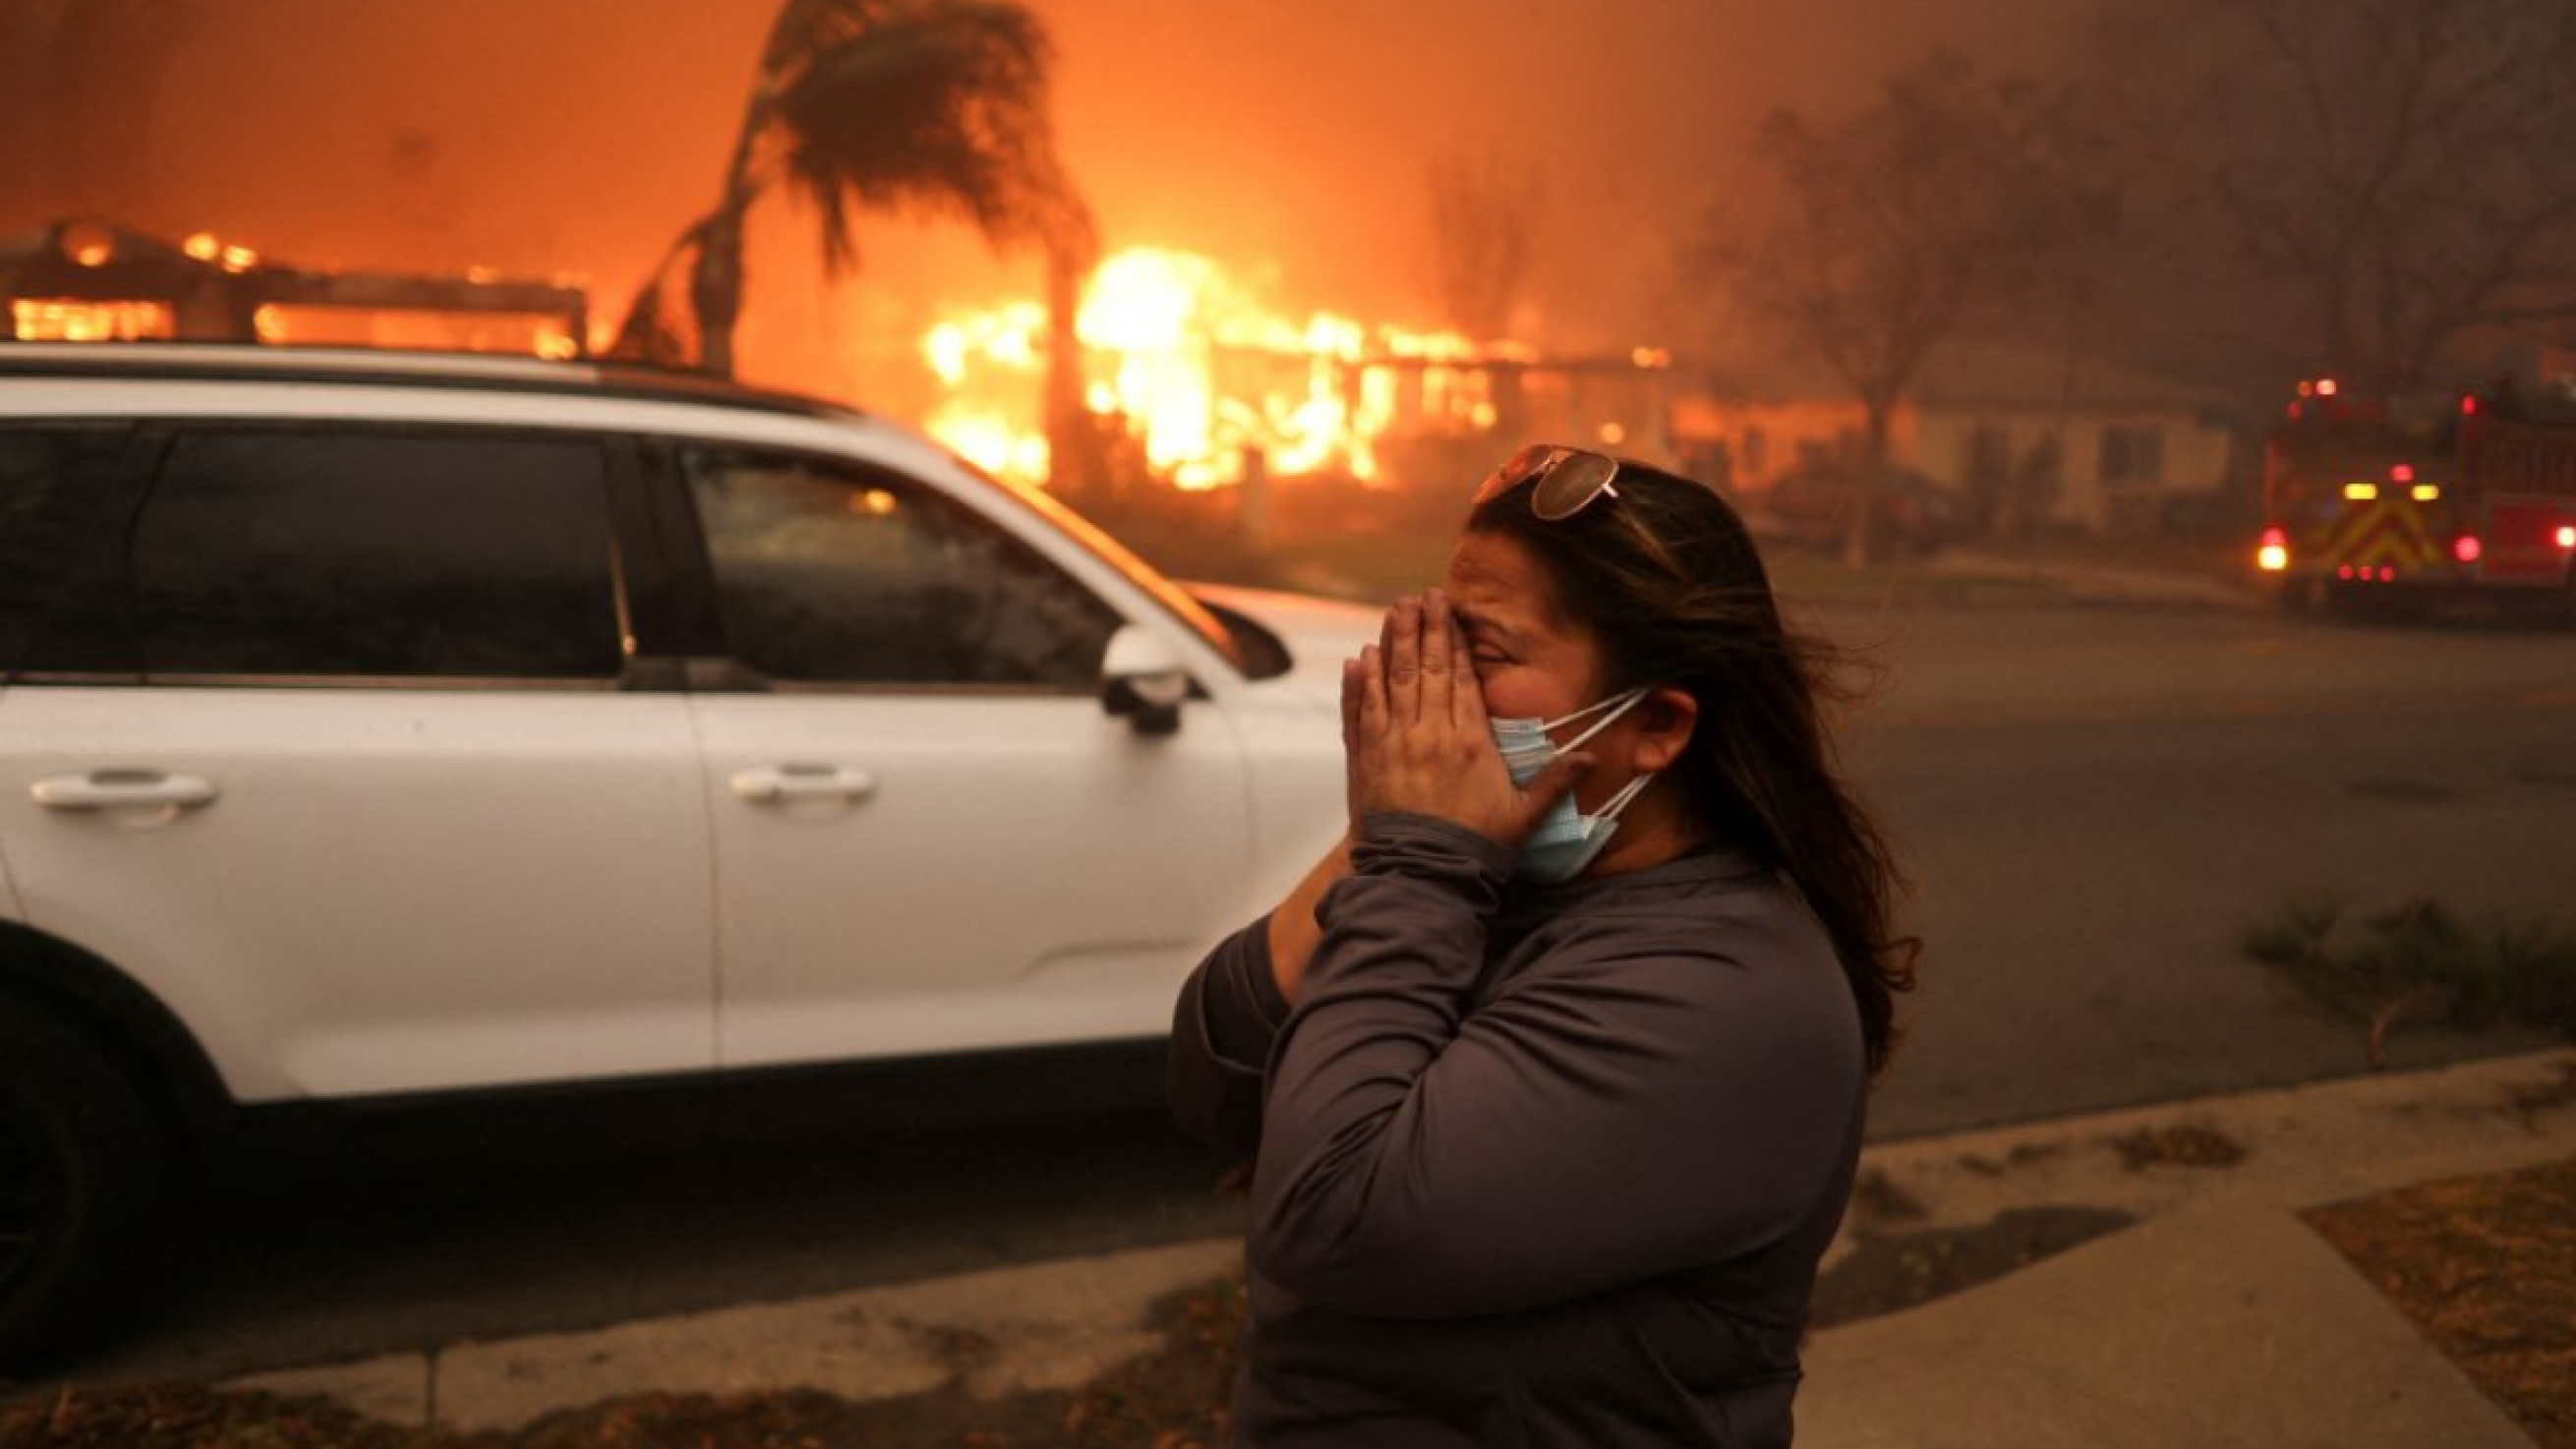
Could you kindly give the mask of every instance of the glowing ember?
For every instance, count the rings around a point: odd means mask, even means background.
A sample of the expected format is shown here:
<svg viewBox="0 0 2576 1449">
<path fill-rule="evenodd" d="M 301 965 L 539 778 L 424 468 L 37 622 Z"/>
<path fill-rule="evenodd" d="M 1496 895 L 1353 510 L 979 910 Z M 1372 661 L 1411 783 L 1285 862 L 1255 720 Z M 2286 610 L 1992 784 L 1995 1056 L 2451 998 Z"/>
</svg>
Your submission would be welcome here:
<svg viewBox="0 0 2576 1449">
<path fill-rule="evenodd" d="M 1365 482 L 1379 475 L 1374 443 L 1393 432 L 1458 432 L 1491 427 L 1495 416 L 1485 363 L 1527 357 L 1521 349 L 1483 348 L 1455 333 L 1414 333 L 1319 312 L 1300 322 L 1271 308 L 1204 255 L 1134 247 L 1113 255 L 1095 273 L 1075 323 L 1083 348 L 1082 396 L 1092 412 L 1118 420 L 1152 466 L 1184 488 L 1201 489 L 1240 482 L 1254 453 L 1271 474 L 1296 475 L 1341 470 Z M 949 317 L 924 336 L 921 350 L 949 396 L 926 423 L 932 433 L 991 471 L 1027 482 L 1044 482 L 1049 461 L 1039 407 L 1048 322 L 1040 303 L 1016 301 Z"/>
</svg>

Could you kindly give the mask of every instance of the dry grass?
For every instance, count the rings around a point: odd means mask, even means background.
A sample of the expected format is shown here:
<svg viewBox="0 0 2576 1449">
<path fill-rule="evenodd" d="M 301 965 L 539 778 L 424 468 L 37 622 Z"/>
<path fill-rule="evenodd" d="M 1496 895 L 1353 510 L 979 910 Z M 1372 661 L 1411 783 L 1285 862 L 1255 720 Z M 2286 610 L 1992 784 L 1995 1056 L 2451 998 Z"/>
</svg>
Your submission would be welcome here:
<svg viewBox="0 0 2576 1449">
<path fill-rule="evenodd" d="M 2522 1171 L 2426 1184 L 2387 1195 L 2312 1211 L 2307 1218 L 2544 1449 L 2576 1449 L 2576 1160 Z"/>
</svg>

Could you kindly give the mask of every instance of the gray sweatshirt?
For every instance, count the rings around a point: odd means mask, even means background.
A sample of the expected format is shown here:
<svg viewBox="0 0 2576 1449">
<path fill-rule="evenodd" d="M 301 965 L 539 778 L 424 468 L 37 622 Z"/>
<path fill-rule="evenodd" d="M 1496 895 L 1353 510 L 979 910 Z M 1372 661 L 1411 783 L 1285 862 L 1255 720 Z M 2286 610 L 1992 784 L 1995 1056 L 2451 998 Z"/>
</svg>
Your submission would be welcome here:
<svg viewBox="0 0 2576 1449">
<path fill-rule="evenodd" d="M 1168 1086 L 1175 1117 L 1192 1136 L 1256 1155 L 1247 1243 L 1250 1325 L 1234 1423 L 1257 1447 L 1787 1445 L 1808 1297 L 1854 1181 L 1867 1077 L 1859 1018 L 1825 933 L 1783 885 L 1739 855 L 1712 849 L 1599 882 L 1544 888 L 1509 882 L 1510 852 L 1469 830 L 1426 815 L 1369 817 L 1354 848 L 1354 870 L 1316 908 L 1323 934 L 1291 1012 L 1270 977 L 1265 922 L 1231 936 L 1193 973 L 1178 1003 Z"/>
</svg>

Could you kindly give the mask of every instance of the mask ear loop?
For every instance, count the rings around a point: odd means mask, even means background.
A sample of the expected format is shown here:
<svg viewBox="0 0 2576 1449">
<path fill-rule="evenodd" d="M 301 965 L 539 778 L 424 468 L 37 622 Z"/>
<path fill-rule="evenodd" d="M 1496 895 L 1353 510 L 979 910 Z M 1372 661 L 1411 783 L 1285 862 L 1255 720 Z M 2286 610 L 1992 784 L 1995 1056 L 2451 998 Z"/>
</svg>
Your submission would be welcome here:
<svg viewBox="0 0 2576 1449">
<path fill-rule="evenodd" d="M 1654 778 L 1657 772 L 1649 771 L 1636 777 L 1602 805 L 1600 809 L 1592 813 L 1591 818 L 1595 825 L 1614 821 Z"/>
<path fill-rule="evenodd" d="M 1574 750 L 1613 723 L 1624 713 L 1645 697 L 1648 691 L 1642 687 L 1630 691 L 1622 696 L 1615 696 L 1542 725 L 1543 730 L 1553 730 L 1602 710 L 1611 711 L 1571 741 L 1557 748 L 1560 752 Z"/>
</svg>

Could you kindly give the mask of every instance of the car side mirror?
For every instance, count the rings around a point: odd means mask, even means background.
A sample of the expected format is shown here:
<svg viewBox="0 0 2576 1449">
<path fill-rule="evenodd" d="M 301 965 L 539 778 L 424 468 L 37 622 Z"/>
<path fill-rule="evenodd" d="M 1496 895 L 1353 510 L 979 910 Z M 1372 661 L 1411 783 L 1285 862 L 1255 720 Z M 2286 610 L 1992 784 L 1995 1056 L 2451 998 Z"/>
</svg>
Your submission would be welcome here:
<svg viewBox="0 0 2576 1449">
<path fill-rule="evenodd" d="M 1102 666 L 1102 706 L 1107 715 L 1128 717 L 1138 734 L 1164 735 L 1176 732 L 1181 724 L 1181 707 L 1190 692 L 1191 679 L 1181 655 L 1168 639 L 1136 624 L 1126 624 L 1111 637 Z"/>
</svg>

